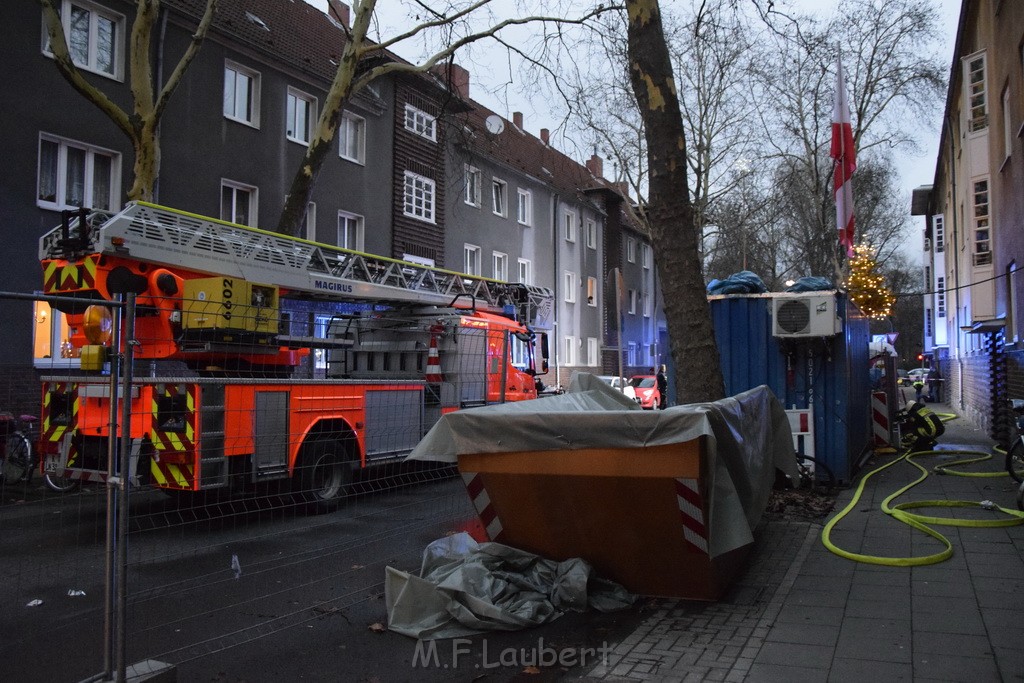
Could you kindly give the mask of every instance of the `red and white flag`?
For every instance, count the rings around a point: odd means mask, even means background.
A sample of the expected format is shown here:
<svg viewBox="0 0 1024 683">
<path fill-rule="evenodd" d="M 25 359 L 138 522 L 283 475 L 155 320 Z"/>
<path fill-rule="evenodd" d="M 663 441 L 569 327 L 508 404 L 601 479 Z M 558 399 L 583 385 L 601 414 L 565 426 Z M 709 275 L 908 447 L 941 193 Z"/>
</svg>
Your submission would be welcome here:
<svg viewBox="0 0 1024 683">
<path fill-rule="evenodd" d="M 836 217 L 840 244 L 845 246 L 848 257 L 854 256 L 855 221 L 852 188 L 852 175 L 856 168 L 855 150 L 845 80 L 841 62 L 837 62 L 837 77 L 832 124 L 832 135 L 830 155 L 834 161 L 834 194 L 836 206 Z"/>
</svg>

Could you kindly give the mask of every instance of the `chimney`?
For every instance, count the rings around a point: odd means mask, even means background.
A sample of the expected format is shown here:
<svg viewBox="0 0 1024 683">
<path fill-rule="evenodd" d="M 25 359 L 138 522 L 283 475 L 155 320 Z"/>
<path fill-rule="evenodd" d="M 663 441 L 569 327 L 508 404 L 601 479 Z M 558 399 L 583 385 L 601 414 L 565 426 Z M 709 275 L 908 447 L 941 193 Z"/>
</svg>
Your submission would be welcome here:
<svg viewBox="0 0 1024 683">
<path fill-rule="evenodd" d="M 603 178 L 603 160 L 595 153 L 586 163 L 586 167 L 591 174 L 597 178 Z"/>
<path fill-rule="evenodd" d="M 523 112 L 513 112 L 513 124 L 521 131 L 523 131 Z"/>
<path fill-rule="evenodd" d="M 447 88 L 452 92 L 464 99 L 469 99 L 470 79 L 470 75 L 468 71 L 459 65 L 454 63 L 444 63 L 432 67 L 431 71 L 445 82 Z"/>
<path fill-rule="evenodd" d="M 340 0 L 327 0 L 328 4 L 328 15 L 340 24 L 346 28 L 350 28 L 350 6 Z"/>
<path fill-rule="evenodd" d="M 549 146 L 549 130 L 543 127 L 540 131 L 540 138 L 543 143 L 547 146 Z"/>
</svg>

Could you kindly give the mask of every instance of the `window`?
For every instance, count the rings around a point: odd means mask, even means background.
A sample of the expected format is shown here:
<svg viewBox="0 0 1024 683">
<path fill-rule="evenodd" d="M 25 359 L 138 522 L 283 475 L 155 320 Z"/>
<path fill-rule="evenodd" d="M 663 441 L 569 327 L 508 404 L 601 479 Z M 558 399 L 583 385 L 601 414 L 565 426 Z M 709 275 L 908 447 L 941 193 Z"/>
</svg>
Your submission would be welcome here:
<svg viewBox="0 0 1024 683">
<path fill-rule="evenodd" d="M 224 92 L 224 105 L 223 112 L 225 117 L 237 121 L 256 127 L 259 127 L 259 101 L 260 79 L 258 73 L 226 60 L 225 65 Z"/>
<path fill-rule="evenodd" d="M 517 220 L 521 225 L 531 226 L 533 213 L 532 206 L 532 195 L 531 191 L 519 188 L 518 193 Z"/>
<path fill-rule="evenodd" d="M 1003 89 L 1002 98 L 1002 110 L 1005 158 L 1010 158 L 1012 154 L 1013 140 L 1012 123 L 1009 86 Z"/>
<path fill-rule="evenodd" d="M 649 244 L 644 243 L 640 245 L 641 264 L 644 269 L 649 269 L 651 266 L 651 248 Z"/>
<path fill-rule="evenodd" d="M 1013 342 L 1017 342 L 1018 340 L 1016 313 L 1018 309 L 1017 302 L 1017 270 L 1016 261 L 1011 261 L 1006 268 L 1007 275 L 1005 279 L 1007 288 L 1006 297 L 1007 304 L 1005 313 L 1006 327 L 1005 335 L 1007 340 Z"/>
<path fill-rule="evenodd" d="M 635 315 L 637 307 L 637 291 L 634 289 L 628 289 L 628 311 L 630 315 Z"/>
<path fill-rule="evenodd" d="M 435 117 L 411 105 L 405 104 L 405 129 L 429 140 L 436 141 L 436 121 Z"/>
<path fill-rule="evenodd" d="M 465 203 L 479 208 L 481 201 L 481 172 L 476 168 L 469 165 L 465 165 L 464 169 L 464 190 L 465 188 L 464 199 Z"/>
<path fill-rule="evenodd" d="M 966 59 L 966 68 L 967 72 L 966 81 L 968 92 L 969 113 L 968 130 L 973 132 L 985 129 L 988 125 L 986 88 L 985 79 L 985 58 L 983 54 Z"/>
<path fill-rule="evenodd" d="M 596 307 L 597 305 L 597 279 L 594 277 L 587 277 L 587 302 L 589 306 Z"/>
<path fill-rule="evenodd" d="M 591 249 L 596 249 L 597 243 L 597 236 L 596 223 L 591 219 L 587 219 L 585 224 L 586 226 L 586 246 Z"/>
<path fill-rule="evenodd" d="M 596 367 L 598 364 L 598 340 L 593 337 L 587 337 L 587 365 L 591 367 Z"/>
<path fill-rule="evenodd" d="M 361 164 L 365 163 L 365 119 L 349 112 L 343 112 L 340 123 L 339 138 L 339 154 L 341 158 Z"/>
<path fill-rule="evenodd" d="M 338 213 L 337 245 L 343 248 L 355 251 L 364 251 L 364 218 L 358 215 L 340 211 Z"/>
<path fill-rule="evenodd" d="M 107 210 L 111 210 L 119 204 L 120 188 L 120 155 L 111 151 L 42 133 L 39 144 L 39 160 L 37 182 L 37 204 L 40 208 L 59 210 L 80 207 Z"/>
<path fill-rule="evenodd" d="M 303 218 L 301 233 L 307 240 L 316 241 L 316 204 L 313 202 L 309 202 Z"/>
<path fill-rule="evenodd" d="M 532 284 L 532 263 L 529 259 L 518 258 L 518 281 L 523 284 Z"/>
<path fill-rule="evenodd" d="M 648 319 L 651 315 L 650 302 L 650 295 L 647 293 L 642 293 L 642 304 L 643 316 Z"/>
<path fill-rule="evenodd" d="M 257 188 L 228 180 L 221 180 L 221 208 L 220 219 L 234 223 L 255 227 L 257 223 Z"/>
<path fill-rule="evenodd" d="M 492 277 L 497 280 L 507 281 L 508 275 L 508 258 L 507 254 L 499 252 L 492 252 Z"/>
<path fill-rule="evenodd" d="M 637 359 L 637 353 L 638 347 L 635 342 L 628 342 L 627 351 L 627 365 L 631 366 L 635 366 L 638 364 Z"/>
<path fill-rule="evenodd" d="M 565 211 L 563 214 L 563 224 L 565 240 L 573 244 L 576 240 L 576 213 L 569 211 Z"/>
<path fill-rule="evenodd" d="M 73 62 L 78 68 L 121 80 L 123 76 L 122 62 L 124 26 L 124 17 L 105 8 L 83 0 L 65 0 L 54 3 L 61 17 L 68 49 Z M 43 53 L 52 57 L 47 34 L 44 24 L 43 35 Z"/>
<path fill-rule="evenodd" d="M 929 339 L 933 339 L 934 334 L 933 327 L 933 313 L 931 309 L 927 309 L 925 319 L 925 337 Z"/>
<path fill-rule="evenodd" d="M 417 218 L 430 223 L 434 223 L 435 185 L 434 181 L 406 170 L 404 177 L 404 215 Z"/>
<path fill-rule="evenodd" d="M 936 282 L 936 318 L 945 318 L 946 312 L 945 276 L 938 276 Z"/>
<path fill-rule="evenodd" d="M 60 311 L 52 309 L 49 303 L 38 301 L 34 303 L 33 348 L 33 358 L 35 367 L 42 368 L 78 366 L 80 352 L 70 343 L 71 331 L 66 318 Z"/>
<path fill-rule="evenodd" d="M 974 251 L 973 258 L 975 266 L 991 264 L 992 258 L 990 247 L 989 198 L 987 180 L 975 181 L 973 186 L 974 232 Z"/>
<path fill-rule="evenodd" d="M 308 145 L 312 135 L 313 124 L 316 118 L 316 98 L 290 87 L 289 86 L 286 103 L 286 136 L 288 140 Z"/>
<path fill-rule="evenodd" d="M 577 342 L 575 337 L 571 336 L 566 336 L 564 339 L 564 346 L 565 356 L 563 362 L 566 366 L 576 365 L 576 352 Z"/>
<path fill-rule="evenodd" d="M 636 260 L 636 240 L 630 236 L 626 241 L 627 261 L 633 264 Z"/>
<path fill-rule="evenodd" d="M 565 271 L 564 275 L 565 293 L 564 298 L 565 302 L 572 303 L 576 303 L 576 291 L 577 287 L 576 280 L 576 273 L 569 271 Z"/>
<path fill-rule="evenodd" d="M 481 275 L 481 249 L 478 245 L 464 244 L 464 273 L 477 276 Z"/>
<path fill-rule="evenodd" d="M 944 250 L 944 218 L 942 214 L 933 216 L 934 247 L 937 253 L 942 253 Z"/>
<path fill-rule="evenodd" d="M 494 214 L 503 217 L 507 217 L 507 183 L 495 177 L 492 181 L 492 206 Z"/>
</svg>

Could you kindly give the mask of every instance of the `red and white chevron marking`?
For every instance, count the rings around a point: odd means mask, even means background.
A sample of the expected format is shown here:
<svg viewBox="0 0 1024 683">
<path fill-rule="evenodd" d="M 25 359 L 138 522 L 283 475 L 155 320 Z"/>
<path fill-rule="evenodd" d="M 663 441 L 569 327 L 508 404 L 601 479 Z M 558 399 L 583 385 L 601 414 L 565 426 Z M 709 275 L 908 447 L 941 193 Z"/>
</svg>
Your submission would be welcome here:
<svg viewBox="0 0 1024 683">
<path fill-rule="evenodd" d="M 683 520 L 683 532 L 685 540 L 693 549 L 708 555 L 708 534 L 705 524 L 705 517 L 703 511 L 703 503 L 698 480 L 692 479 L 676 478 L 675 483 L 678 504 Z"/>
<path fill-rule="evenodd" d="M 872 413 L 873 439 L 874 445 L 879 447 L 891 445 L 890 440 L 890 427 L 887 404 L 887 396 L 885 392 L 878 391 L 872 393 Z"/>
<path fill-rule="evenodd" d="M 503 530 L 502 525 L 492 505 L 488 494 L 483 485 L 482 479 L 478 473 L 471 473 L 463 472 L 462 477 L 472 502 L 477 511 L 488 537 L 492 541 L 497 541 Z"/>
</svg>

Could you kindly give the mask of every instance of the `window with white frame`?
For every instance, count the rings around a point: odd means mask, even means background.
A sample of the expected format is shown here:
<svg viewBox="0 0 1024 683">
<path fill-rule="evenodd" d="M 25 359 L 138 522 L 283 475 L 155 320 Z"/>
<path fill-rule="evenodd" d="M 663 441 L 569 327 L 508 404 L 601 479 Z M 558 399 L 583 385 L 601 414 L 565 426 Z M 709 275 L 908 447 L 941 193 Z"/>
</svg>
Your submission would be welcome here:
<svg viewBox="0 0 1024 683">
<path fill-rule="evenodd" d="M 973 132 L 982 130 L 988 126 L 986 75 L 985 55 L 981 54 L 965 59 L 966 81 L 966 86 L 968 90 L 968 110 L 969 114 L 968 131 Z"/>
<path fill-rule="evenodd" d="M 587 219 L 585 223 L 586 228 L 586 246 L 591 249 L 596 249 L 597 243 L 597 233 L 596 222 L 591 219 Z"/>
<path fill-rule="evenodd" d="M 519 258 L 518 261 L 518 282 L 525 284 L 532 284 L 532 263 L 529 259 Z"/>
<path fill-rule="evenodd" d="M 577 217 L 574 211 L 565 211 L 563 214 L 563 228 L 564 236 L 566 241 L 572 243 L 576 242 L 576 223 Z"/>
<path fill-rule="evenodd" d="M 598 366 L 598 339 L 593 337 L 587 337 L 587 366 L 594 367 Z"/>
<path fill-rule="evenodd" d="M 945 318 L 946 312 L 945 276 L 938 276 L 936 280 L 936 296 L 935 300 L 936 304 L 936 318 Z"/>
<path fill-rule="evenodd" d="M 925 319 L 925 337 L 929 339 L 933 337 L 934 333 L 933 328 L 933 313 L 931 309 L 927 309 Z"/>
<path fill-rule="evenodd" d="M 464 265 L 463 272 L 466 274 L 479 276 L 482 275 L 481 268 L 481 249 L 479 246 L 466 243 L 464 246 Z"/>
<path fill-rule="evenodd" d="M 55 6 L 60 15 L 66 42 L 73 63 L 81 69 L 119 80 L 123 78 L 123 54 L 125 17 L 97 4 L 83 0 L 57 0 Z M 43 52 L 48 56 L 53 57 L 44 21 L 43 32 Z"/>
<path fill-rule="evenodd" d="M 508 275 L 508 254 L 494 251 L 492 254 L 492 277 L 497 280 L 507 281 Z"/>
<path fill-rule="evenodd" d="M 990 235 L 989 193 L 987 180 L 973 182 L 973 216 L 974 238 L 974 251 L 973 258 L 975 266 L 991 264 L 992 260 Z"/>
<path fill-rule="evenodd" d="M 577 339 L 573 336 L 566 336 L 564 339 L 564 354 L 563 363 L 568 366 L 576 365 L 576 359 Z"/>
<path fill-rule="evenodd" d="M 259 108 L 260 76 L 257 72 L 230 61 L 225 61 L 223 115 L 227 118 L 256 127 L 259 127 Z"/>
<path fill-rule="evenodd" d="M 1017 286 L 1018 282 L 1016 260 L 1009 262 L 1006 268 L 1006 292 L 1007 308 L 1005 316 L 1006 322 L 1006 339 L 1012 342 L 1018 341 L 1016 312 L 1018 308 L 1017 303 Z"/>
<path fill-rule="evenodd" d="M 640 246 L 641 264 L 644 269 L 649 269 L 651 266 L 651 246 L 643 242 Z"/>
<path fill-rule="evenodd" d="M 429 114 L 409 104 L 405 104 L 405 110 L 404 123 L 405 129 L 431 141 L 436 141 L 436 118 Z"/>
<path fill-rule="evenodd" d="M 518 223 L 528 226 L 532 225 L 533 210 L 532 207 L 532 191 L 519 188 L 518 190 L 517 217 Z"/>
<path fill-rule="evenodd" d="M 80 350 L 71 344 L 72 331 L 64 314 L 52 308 L 48 302 L 36 301 L 33 305 L 33 361 L 36 368 L 75 367 L 79 366 Z"/>
<path fill-rule="evenodd" d="M 635 342 L 628 342 L 627 349 L 627 365 L 632 366 L 638 365 L 638 360 L 637 356 L 638 346 Z"/>
<path fill-rule="evenodd" d="M 404 215 L 416 218 L 431 223 L 435 222 L 435 181 L 410 171 L 404 171 Z"/>
<path fill-rule="evenodd" d="M 286 136 L 288 140 L 308 145 L 312 137 L 312 130 L 316 117 L 316 99 L 312 96 L 293 88 L 289 87 L 286 98 Z"/>
<path fill-rule="evenodd" d="M 120 204 L 120 155 L 112 151 L 75 141 L 42 133 L 39 139 L 39 155 L 37 181 L 37 206 L 46 209 L 61 210 L 79 207 L 107 210 L 111 210 Z"/>
<path fill-rule="evenodd" d="M 627 262 L 634 263 L 636 260 L 636 241 L 633 237 L 628 237 L 626 241 L 626 252 Z"/>
<path fill-rule="evenodd" d="M 598 299 L 597 282 L 596 277 L 588 276 L 587 281 L 587 302 L 589 306 L 594 307 L 598 306 L 597 297 Z"/>
<path fill-rule="evenodd" d="M 565 289 L 564 300 L 568 303 L 575 303 L 577 299 L 576 291 L 577 289 L 576 273 L 569 271 L 564 271 L 564 283 Z"/>
<path fill-rule="evenodd" d="M 642 302 L 643 316 L 648 319 L 651 315 L 650 302 L 650 297 L 649 293 L 642 293 Z"/>
<path fill-rule="evenodd" d="M 637 291 L 634 289 L 628 289 L 628 313 L 632 315 L 636 315 L 637 303 Z"/>
<path fill-rule="evenodd" d="M 480 170 L 470 165 L 466 164 L 464 167 L 464 203 L 480 208 L 481 203 L 481 174 Z"/>
<path fill-rule="evenodd" d="M 338 211 L 338 216 L 337 239 L 337 245 L 343 248 L 358 251 L 364 251 L 364 217 L 362 216 L 342 211 Z"/>
<path fill-rule="evenodd" d="M 242 225 L 256 227 L 257 221 L 258 191 L 256 187 L 228 180 L 221 180 L 221 206 L 220 219 Z"/>
<path fill-rule="evenodd" d="M 301 228 L 301 233 L 307 240 L 316 241 L 316 204 L 313 202 L 309 202 L 305 211 Z"/>
<path fill-rule="evenodd" d="M 495 177 L 492 181 L 492 209 L 494 214 L 503 217 L 507 217 L 507 183 Z"/>
<path fill-rule="evenodd" d="M 934 247 L 937 253 L 942 253 L 944 250 L 944 216 L 940 214 L 933 216 Z"/>
<path fill-rule="evenodd" d="M 366 127 L 364 118 L 346 111 L 341 116 L 339 135 L 339 154 L 341 158 L 361 164 L 365 164 L 365 147 Z"/>
</svg>

